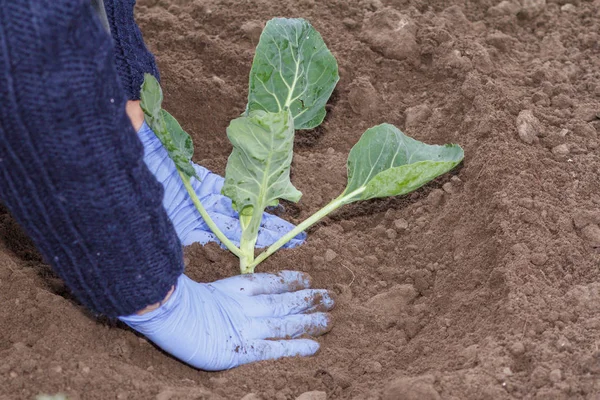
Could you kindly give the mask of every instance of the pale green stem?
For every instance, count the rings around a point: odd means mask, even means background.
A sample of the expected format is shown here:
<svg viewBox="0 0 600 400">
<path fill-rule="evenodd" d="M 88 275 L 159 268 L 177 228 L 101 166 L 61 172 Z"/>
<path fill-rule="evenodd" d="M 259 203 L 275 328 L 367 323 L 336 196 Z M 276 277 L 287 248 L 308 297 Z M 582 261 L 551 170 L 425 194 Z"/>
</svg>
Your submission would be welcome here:
<svg viewBox="0 0 600 400">
<path fill-rule="evenodd" d="M 196 208 L 202 217 L 204 221 L 211 230 L 224 245 L 234 254 L 238 257 L 242 259 L 243 254 L 237 246 L 227 238 L 221 230 L 217 226 L 201 203 L 190 182 L 190 178 L 183 174 L 182 172 L 178 170 L 179 174 L 190 197 Z"/>
<path fill-rule="evenodd" d="M 240 268 L 241 274 L 245 274 L 252 273 L 254 268 L 250 266 L 254 260 L 254 251 L 255 241 L 249 240 L 244 240 L 242 236 L 241 246 L 240 248 L 242 255 L 240 258 Z"/>
<path fill-rule="evenodd" d="M 243 256 L 240 260 L 240 269 L 242 274 L 252 273 L 255 269 L 249 265 L 254 261 L 255 253 L 254 249 L 258 238 L 258 233 L 262 219 L 264 210 L 256 207 L 253 211 L 252 216 L 240 216 L 241 224 L 243 228 L 240 244 L 240 248 Z"/>
<path fill-rule="evenodd" d="M 299 234 L 309 228 L 323 218 L 340 207 L 353 201 L 354 197 L 361 193 L 365 190 L 365 186 L 355 191 L 346 195 L 343 194 L 337 198 L 333 200 L 327 205 L 304 221 L 297 226 L 273 244 L 264 252 L 259 255 L 248 267 L 249 273 L 254 271 L 255 267 Z"/>
</svg>

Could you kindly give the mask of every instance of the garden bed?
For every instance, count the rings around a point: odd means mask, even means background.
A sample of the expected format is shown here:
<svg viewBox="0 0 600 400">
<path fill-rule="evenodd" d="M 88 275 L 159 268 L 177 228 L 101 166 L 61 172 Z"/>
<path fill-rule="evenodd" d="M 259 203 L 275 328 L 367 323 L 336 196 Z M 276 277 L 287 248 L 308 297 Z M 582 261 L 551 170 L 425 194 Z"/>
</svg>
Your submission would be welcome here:
<svg viewBox="0 0 600 400">
<path fill-rule="evenodd" d="M 293 222 L 300 222 L 339 194 L 346 185 L 345 161 L 349 150 L 367 128 L 383 122 L 392 123 L 416 139 L 429 143 L 459 143 L 465 150 L 464 165 L 408 196 L 349 205 L 310 229 L 307 243 L 298 249 L 280 251 L 258 267 L 261 271 L 296 269 L 311 273 L 316 285 L 336 292 L 335 329 L 319 340 L 323 348 L 316 357 L 259 363 L 220 373 L 199 372 L 171 358 L 123 326 L 90 319 L 43 262 L 7 213 L 0 211 L 0 399 L 32 399 L 37 393 L 67 393 L 70 399 L 242 399 L 294 399 L 304 392 L 323 391 L 329 399 L 590 399 L 600 395 L 600 119 L 600 1 L 524 1 L 525 5 L 493 1 L 327 0 L 237 1 L 138 0 L 138 19 L 148 43 L 159 60 L 166 107 L 194 138 L 197 162 L 223 175 L 231 148 L 224 131 L 228 123 L 245 109 L 248 71 L 263 23 L 275 16 L 307 18 L 322 35 L 339 62 L 341 79 L 327 108 L 328 118 L 319 129 L 297 132 L 291 182 L 305 195 L 297 205 L 286 203 L 276 211 Z M 186 249 L 187 275 L 206 282 L 239 273 L 237 258 L 213 245 Z"/>
</svg>

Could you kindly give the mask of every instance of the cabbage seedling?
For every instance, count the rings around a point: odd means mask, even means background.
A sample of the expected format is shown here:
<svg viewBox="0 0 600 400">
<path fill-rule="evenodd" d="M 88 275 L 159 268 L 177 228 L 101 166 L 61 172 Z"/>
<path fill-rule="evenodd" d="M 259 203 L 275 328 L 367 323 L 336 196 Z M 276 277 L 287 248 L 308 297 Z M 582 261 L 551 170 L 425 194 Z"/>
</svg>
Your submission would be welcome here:
<svg viewBox="0 0 600 400">
<path fill-rule="evenodd" d="M 226 133 L 234 148 L 228 160 L 222 193 L 232 200 L 232 205 L 239 214 L 242 233 L 239 247 L 230 241 L 216 226 L 205 210 L 190 184 L 191 178 L 197 178 L 190 162 L 193 152 L 192 140 L 171 115 L 161 108 L 163 96 L 159 84 L 153 76 L 146 75 L 140 97 L 146 120 L 168 151 L 190 196 L 199 212 L 221 243 L 239 258 L 241 273 L 253 273 L 256 266 L 296 236 L 341 206 L 359 201 L 405 194 L 415 190 L 436 177 L 449 171 L 462 161 L 464 153 L 460 146 L 452 144 L 442 146 L 425 144 L 405 135 L 393 125 L 384 124 L 368 129 L 352 149 L 347 162 L 348 182 L 345 190 L 327 205 L 304 221 L 256 257 L 254 251 L 263 214 L 267 207 L 276 206 L 281 199 L 298 202 L 302 194 L 291 184 L 290 175 L 295 130 L 313 128 L 321 124 L 326 114 L 325 106 L 339 79 L 337 62 L 318 32 L 306 20 L 277 18 L 268 22 L 261 36 L 250 73 L 248 103 L 244 114 L 231 122 Z"/>
</svg>

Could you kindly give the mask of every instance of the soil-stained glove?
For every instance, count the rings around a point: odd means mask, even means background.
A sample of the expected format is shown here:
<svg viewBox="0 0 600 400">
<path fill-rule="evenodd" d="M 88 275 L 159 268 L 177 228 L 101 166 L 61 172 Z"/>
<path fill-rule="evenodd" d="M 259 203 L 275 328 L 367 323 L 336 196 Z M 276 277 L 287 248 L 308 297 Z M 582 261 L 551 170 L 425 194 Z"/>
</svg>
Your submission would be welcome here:
<svg viewBox="0 0 600 400">
<path fill-rule="evenodd" d="M 161 142 L 145 122 L 137 134 L 144 147 L 144 161 L 152 173 L 163 186 L 165 191 L 163 205 L 167 212 L 183 245 L 189 245 L 195 242 L 205 244 L 211 241 L 218 242 L 217 238 L 206 224 L 196 209 L 181 180 L 174 164 Z M 212 173 L 203 167 L 193 164 L 195 170 L 201 181 L 192 178 L 191 183 L 201 202 L 220 230 L 233 242 L 238 246 L 241 236 L 241 230 L 238 213 L 233 210 L 231 200 L 220 193 L 225 179 Z M 286 221 L 265 212 L 259 231 L 256 247 L 267 247 L 295 227 Z M 307 234 L 302 233 L 286 244 L 284 248 L 291 248 L 303 243 Z"/>
<path fill-rule="evenodd" d="M 332 321 L 326 312 L 333 307 L 334 302 L 326 290 L 310 289 L 310 278 L 301 272 L 283 271 L 277 274 L 263 273 L 237 276 L 207 284 L 195 282 L 185 275 L 181 275 L 170 298 L 158 308 L 145 314 L 118 318 L 134 329 L 141 333 L 161 348 L 182 361 L 202 370 L 215 371 L 229 369 L 243 364 L 292 356 L 311 356 L 319 349 L 319 343 L 310 339 L 294 339 L 303 335 L 318 336 L 330 330 Z"/>
</svg>

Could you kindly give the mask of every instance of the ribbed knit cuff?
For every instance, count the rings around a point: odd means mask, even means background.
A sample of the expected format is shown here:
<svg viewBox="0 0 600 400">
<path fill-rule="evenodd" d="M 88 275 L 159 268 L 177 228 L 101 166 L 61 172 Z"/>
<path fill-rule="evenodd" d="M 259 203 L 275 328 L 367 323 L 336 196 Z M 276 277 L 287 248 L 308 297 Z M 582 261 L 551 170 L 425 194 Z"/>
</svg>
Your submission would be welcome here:
<svg viewBox="0 0 600 400">
<path fill-rule="evenodd" d="M 140 89 L 143 82 L 145 73 L 150 73 L 160 80 L 159 72 L 153 54 L 149 51 L 144 42 L 141 32 L 134 19 L 134 7 L 137 0 L 104 0 L 107 15 L 115 46 L 115 57 L 117 70 L 128 100 L 140 100 Z"/>
</svg>

